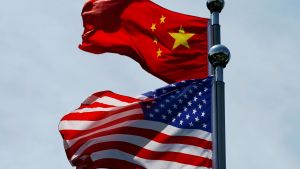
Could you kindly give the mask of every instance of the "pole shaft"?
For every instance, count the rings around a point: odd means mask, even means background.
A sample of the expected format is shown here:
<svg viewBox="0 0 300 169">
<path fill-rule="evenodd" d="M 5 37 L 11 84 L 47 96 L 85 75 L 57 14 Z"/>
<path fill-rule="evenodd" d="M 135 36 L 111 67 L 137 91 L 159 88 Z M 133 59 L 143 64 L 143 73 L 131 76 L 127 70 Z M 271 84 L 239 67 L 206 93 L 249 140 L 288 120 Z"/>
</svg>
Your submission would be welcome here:
<svg viewBox="0 0 300 169">
<path fill-rule="evenodd" d="M 214 69 L 215 80 L 214 87 L 214 98 L 213 103 L 214 101 L 213 116 L 213 151 L 213 168 L 216 169 L 226 169 L 226 161 L 225 128 L 225 93 L 224 89 L 225 85 L 223 81 L 223 67 L 221 66 L 215 66 Z M 221 44 L 221 34 L 219 20 L 219 12 L 213 12 L 211 15 L 211 30 L 212 46 L 216 45 Z"/>
<path fill-rule="evenodd" d="M 216 45 L 221 43 L 221 34 L 220 30 L 219 17 L 219 13 L 217 12 L 213 12 L 211 15 L 211 22 L 212 26 L 211 24 L 212 31 L 211 29 L 212 35 L 212 46 Z"/>
<path fill-rule="evenodd" d="M 214 145 L 215 160 L 214 161 L 214 169 L 226 169 L 226 154 L 225 135 L 225 95 L 224 91 L 225 85 L 223 81 L 216 81 L 215 84 L 215 113 L 214 120 L 215 124 L 214 129 L 215 134 Z"/>
</svg>

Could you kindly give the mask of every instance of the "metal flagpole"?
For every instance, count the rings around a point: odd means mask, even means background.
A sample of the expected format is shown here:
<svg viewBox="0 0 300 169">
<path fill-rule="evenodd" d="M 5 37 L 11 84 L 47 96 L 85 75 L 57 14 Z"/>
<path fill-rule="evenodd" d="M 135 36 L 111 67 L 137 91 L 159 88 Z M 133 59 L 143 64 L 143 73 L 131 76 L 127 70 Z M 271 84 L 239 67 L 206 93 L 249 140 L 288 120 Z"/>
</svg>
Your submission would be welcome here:
<svg viewBox="0 0 300 169">
<path fill-rule="evenodd" d="M 224 87 L 225 85 L 223 79 L 223 70 L 226 66 L 230 59 L 230 52 L 227 47 L 221 44 L 221 40 L 219 19 L 219 15 L 222 10 L 224 6 L 224 0 L 207 0 L 207 6 L 211 13 L 210 29 L 211 45 L 212 46 L 209 50 L 208 58 L 214 70 L 215 82 L 214 81 L 213 112 L 212 116 L 213 122 L 213 169 L 226 169 L 226 161 L 225 128 L 225 94 Z"/>
</svg>

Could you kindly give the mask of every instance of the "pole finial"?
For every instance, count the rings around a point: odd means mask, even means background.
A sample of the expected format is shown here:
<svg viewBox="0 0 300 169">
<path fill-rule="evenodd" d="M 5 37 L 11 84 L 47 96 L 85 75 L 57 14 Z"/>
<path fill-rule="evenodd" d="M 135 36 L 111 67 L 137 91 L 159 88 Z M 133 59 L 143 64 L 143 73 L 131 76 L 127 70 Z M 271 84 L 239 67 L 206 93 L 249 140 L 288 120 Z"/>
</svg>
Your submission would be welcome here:
<svg viewBox="0 0 300 169">
<path fill-rule="evenodd" d="M 207 0 L 207 7 L 210 11 L 211 13 L 216 12 L 220 13 L 221 12 L 223 8 L 225 3 L 224 0 Z"/>
<path fill-rule="evenodd" d="M 220 66 L 224 68 L 225 68 L 230 59 L 230 53 L 229 49 L 226 46 L 219 44 L 210 48 L 208 55 L 208 58 L 211 64 L 215 67 Z"/>
</svg>

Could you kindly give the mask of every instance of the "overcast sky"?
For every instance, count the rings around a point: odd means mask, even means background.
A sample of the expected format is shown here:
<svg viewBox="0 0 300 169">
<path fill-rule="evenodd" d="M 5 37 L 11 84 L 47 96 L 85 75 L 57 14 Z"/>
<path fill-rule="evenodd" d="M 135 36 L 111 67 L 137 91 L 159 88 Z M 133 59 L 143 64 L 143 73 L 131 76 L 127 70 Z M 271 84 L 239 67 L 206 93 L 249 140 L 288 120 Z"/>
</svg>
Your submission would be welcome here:
<svg viewBox="0 0 300 169">
<path fill-rule="evenodd" d="M 95 55 L 80 51 L 77 47 L 81 41 L 82 25 L 80 13 L 84 2 L 71 0 L 46 1 L 36 0 L 24 1 L 3 1 L 0 7 L 0 101 L 0 168 L 7 169 L 71 169 L 64 152 L 62 141 L 58 131 L 58 124 L 61 117 L 78 106 L 85 98 L 94 92 L 108 89 L 122 94 L 134 96 L 164 85 L 165 83 L 143 71 L 138 64 L 128 58 L 113 54 Z M 225 8 L 221 14 L 222 36 L 222 43 L 228 47 L 232 54 L 232 59 L 225 70 L 226 96 L 227 169 L 299 169 L 300 163 L 300 66 L 300 36 L 299 32 L 300 22 L 300 0 L 227 0 Z M 206 0 L 154 0 L 159 4 L 172 10 L 198 16 L 209 17 L 209 12 L 206 7 Z"/>
</svg>

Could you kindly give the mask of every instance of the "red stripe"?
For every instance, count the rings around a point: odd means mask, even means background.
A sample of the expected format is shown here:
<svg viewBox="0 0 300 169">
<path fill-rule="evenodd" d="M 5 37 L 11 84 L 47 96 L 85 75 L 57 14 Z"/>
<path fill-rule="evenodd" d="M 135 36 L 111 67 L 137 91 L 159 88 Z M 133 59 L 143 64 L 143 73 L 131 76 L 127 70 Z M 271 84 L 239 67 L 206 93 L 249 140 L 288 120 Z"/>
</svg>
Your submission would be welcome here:
<svg viewBox="0 0 300 169">
<path fill-rule="evenodd" d="M 155 160 L 172 161 L 184 164 L 207 167 L 208 168 L 212 167 L 212 160 L 210 159 L 197 156 L 183 153 L 173 152 L 159 152 L 148 150 L 126 142 L 110 141 L 112 142 L 108 142 L 97 144 L 96 144 L 88 148 L 84 151 L 83 155 L 89 155 L 96 152 L 100 151 L 113 149 L 122 151 L 132 155 L 135 156 L 145 159 L 151 160 Z M 72 160 L 75 161 L 77 160 Z"/>
<path fill-rule="evenodd" d="M 131 120 L 140 120 L 144 118 L 144 115 L 142 114 L 136 114 L 134 115 L 130 115 L 122 118 L 116 119 L 118 120 L 111 121 L 105 124 L 91 129 L 85 130 L 60 130 L 60 132 L 64 140 L 70 140 L 90 133 L 101 129 L 104 128 L 109 127 L 115 125 L 119 123 L 125 122 Z"/>
<path fill-rule="evenodd" d="M 82 103 L 80 107 L 77 109 L 88 108 L 103 107 L 107 108 L 108 107 L 115 107 L 117 106 L 110 105 L 106 103 L 104 103 L 94 102 L 98 99 L 104 97 L 110 97 L 114 99 L 118 100 L 122 102 L 131 103 L 140 101 L 142 100 L 134 98 L 127 96 L 125 96 L 114 93 L 110 91 L 103 91 L 101 92 L 95 93 L 87 99 L 89 103 Z"/>
<path fill-rule="evenodd" d="M 108 108 L 117 107 L 115 106 L 114 106 L 102 103 L 96 102 L 89 104 L 81 104 L 81 105 L 77 110 L 79 110 L 85 108 L 96 108 L 100 107 L 104 108 Z M 76 111 L 76 110 L 74 111 L 75 113 Z"/>
<path fill-rule="evenodd" d="M 107 158 L 105 159 L 98 160 L 92 163 L 94 164 L 90 167 L 95 167 L 95 169 L 100 167 L 112 169 L 145 169 L 145 168 L 136 164 L 131 163 L 123 160 Z M 84 168 L 87 169 L 92 169 L 90 168 Z"/>
<path fill-rule="evenodd" d="M 87 137 L 81 139 L 73 145 L 68 150 L 67 148 L 66 153 L 69 158 L 74 155 L 79 148 L 88 141 L 95 138 L 109 135 L 118 134 L 124 134 L 140 136 L 157 142 L 159 143 L 168 144 L 182 144 L 191 145 L 206 149 L 212 149 L 212 143 L 209 141 L 201 139 L 195 137 L 185 136 L 170 136 L 166 134 L 155 131 L 154 130 L 146 129 L 131 127 L 122 127 L 114 129 L 97 133 Z M 101 139 L 100 137 L 99 140 Z"/>
<path fill-rule="evenodd" d="M 107 96 L 113 98 L 114 98 L 123 102 L 132 103 L 132 102 L 141 101 L 141 100 L 127 96 L 122 95 L 109 91 L 106 91 L 102 92 L 94 93 L 93 96 L 95 96 L 99 98 Z"/>
<path fill-rule="evenodd" d="M 78 120 L 91 121 L 95 121 L 100 120 L 109 116 L 124 112 L 125 111 L 129 111 L 129 110 L 141 108 L 142 107 L 138 104 L 134 104 L 134 105 L 127 106 L 123 108 L 118 110 L 106 111 L 96 111 L 92 112 L 76 113 L 76 111 L 75 110 L 73 114 L 72 112 L 64 116 L 61 120 L 61 121 L 66 120 Z"/>
</svg>

